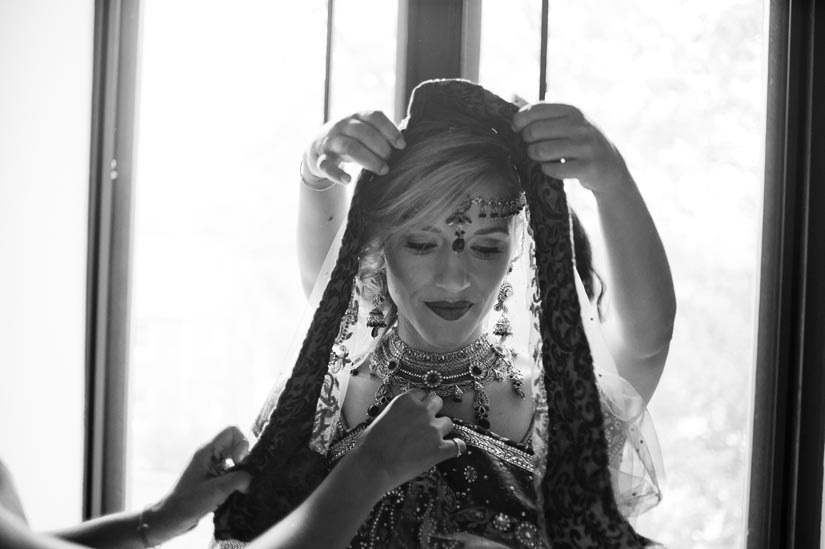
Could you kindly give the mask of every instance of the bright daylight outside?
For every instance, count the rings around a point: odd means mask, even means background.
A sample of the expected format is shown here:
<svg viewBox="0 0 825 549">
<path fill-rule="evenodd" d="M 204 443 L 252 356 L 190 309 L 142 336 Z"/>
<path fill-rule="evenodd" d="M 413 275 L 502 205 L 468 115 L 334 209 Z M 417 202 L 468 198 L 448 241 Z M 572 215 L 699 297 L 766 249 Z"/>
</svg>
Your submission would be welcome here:
<svg viewBox="0 0 825 549">
<path fill-rule="evenodd" d="M 168 490 L 196 447 L 229 423 L 248 430 L 275 379 L 291 367 L 280 359 L 301 336 L 293 329 L 306 312 L 296 264 L 295 234 L 298 167 L 303 149 L 323 122 L 327 1 L 283 2 L 145 1 L 139 99 L 131 338 L 127 507 L 139 508 Z M 620 148 L 656 220 L 669 257 L 679 302 L 675 330 L 666 371 L 650 404 L 667 472 L 661 505 L 636 520 L 637 530 L 673 548 L 729 548 L 743 545 L 754 321 L 760 226 L 764 103 L 764 8 L 762 0 L 650 1 L 550 0 L 547 100 L 576 104 Z M 330 117 L 376 108 L 394 113 L 397 14 L 395 1 L 342 0 L 335 2 Z M 508 99 L 514 92 L 530 102 L 538 98 L 540 3 L 527 0 L 483 0 L 479 82 Z M 599 252 L 592 202 L 572 181 L 566 184 Z M 211 534 L 211 523 L 205 519 L 196 531 L 166 545 L 171 548 L 204 548 Z"/>
</svg>

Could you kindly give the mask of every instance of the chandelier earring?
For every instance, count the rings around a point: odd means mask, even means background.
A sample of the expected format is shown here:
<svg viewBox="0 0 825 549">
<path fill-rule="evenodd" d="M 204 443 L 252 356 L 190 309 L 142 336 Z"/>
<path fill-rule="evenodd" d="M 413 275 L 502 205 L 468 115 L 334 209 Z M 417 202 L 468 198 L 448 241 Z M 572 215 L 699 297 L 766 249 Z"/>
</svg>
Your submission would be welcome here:
<svg viewBox="0 0 825 549">
<path fill-rule="evenodd" d="M 494 310 L 502 314 L 494 326 L 493 334 L 499 337 L 502 344 L 508 336 L 509 337 L 513 335 L 511 322 L 507 316 L 508 310 L 505 302 L 513 295 L 514 291 L 513 287 L 506 277 L 512 272 L 512 264 L 500 287 L 496 303 L 494 306 Z"/>
<path fill-rule="evenodd" d="M 384 311 L 384 304 L 387 300 L 384 294 L 384 286 L 382 283 L 380 288 L 375 294 L 372 300 L 372 304 L 373 306 L 368 315 L 366 326 L 372 329 L 371 334 L 373 338 L 377 337 L 380 331 L 387 326 Z"/>
</svg>

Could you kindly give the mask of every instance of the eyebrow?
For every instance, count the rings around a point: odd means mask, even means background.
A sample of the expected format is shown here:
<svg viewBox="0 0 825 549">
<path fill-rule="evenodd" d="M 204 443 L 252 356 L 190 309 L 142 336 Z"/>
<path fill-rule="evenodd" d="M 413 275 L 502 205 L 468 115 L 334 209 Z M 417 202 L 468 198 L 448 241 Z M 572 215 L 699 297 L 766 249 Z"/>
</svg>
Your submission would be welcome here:
<svg viewBox="0 0 825 549">
<path fill-rule="evenodd" d="M 489 228 L 484 228 L 474 232 L 473 234 L 477 236 L 480 235 L 486 235 L 496 233 L 501 233 L 507 236 L 510 236 L 509 228 L 505 227 L 487 227 Z"/>
<path fill-rule="evenodd" d="M 483 236 L 491 234 L 499 233 L 508 236 L 510 236 L 509 228 L 507 227 L 497 226 L 499 227 L 490 227 L 479 229 L 478 231 L 472 232 L 473 236 Z M 439 235 L 443 234 L 441 230 L 436 227 L 432 226 L 425 226 L 418 230 L 428 232 Z"/>
</svg>

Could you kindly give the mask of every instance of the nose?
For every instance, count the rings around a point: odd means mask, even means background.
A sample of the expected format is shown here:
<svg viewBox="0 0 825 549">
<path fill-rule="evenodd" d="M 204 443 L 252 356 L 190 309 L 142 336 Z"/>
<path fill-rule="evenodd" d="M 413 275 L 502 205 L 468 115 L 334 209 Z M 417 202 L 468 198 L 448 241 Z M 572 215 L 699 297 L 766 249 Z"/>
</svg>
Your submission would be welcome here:
<svg viewBox="0 0 825 549">
<path fill-rule="evenodd" d="M 439 258 L 435 280 L 435 286 L 452 293 L 458 293 L 468 288 L 470 284 L 469 272 L 467 268 L 467 253 L 455 253 L 451 249 L 447 249 Z"/>
</svg>

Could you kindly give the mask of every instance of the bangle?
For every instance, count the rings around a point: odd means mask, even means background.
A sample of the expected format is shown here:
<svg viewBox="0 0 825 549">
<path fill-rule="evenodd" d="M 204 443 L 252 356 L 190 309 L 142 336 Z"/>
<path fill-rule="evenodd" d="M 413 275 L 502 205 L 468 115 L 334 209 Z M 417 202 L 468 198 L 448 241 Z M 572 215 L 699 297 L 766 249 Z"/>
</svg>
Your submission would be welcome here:
<svg viewBox="0 0 825 549">
<path fill-rule="evenodd" d="M 147 533 L 150 527 L 145 518 L 145 514 L 148 509 L 151 505 L 147 505 L 140 513 L 138 519 L 137 531 L 145 549 L 151 549 L 158 546 L 150 544 L 147 537 Z"/>
<path fill-rule="evenodd" d="M 330 184 L 326 187 L 320 189 L 313 186 L 304 178 L 303 173 L 303 162 L 301 162 L 299 170 L 302 185 L 306 188 L 312 191 L 317 192 L 321 192 L 326 191 L 330 189 L 337 184 L 333 181 L 330 181 Z M 323 179 L 319 179 L 319 182 L 324 180 Z"/>
</svg>

